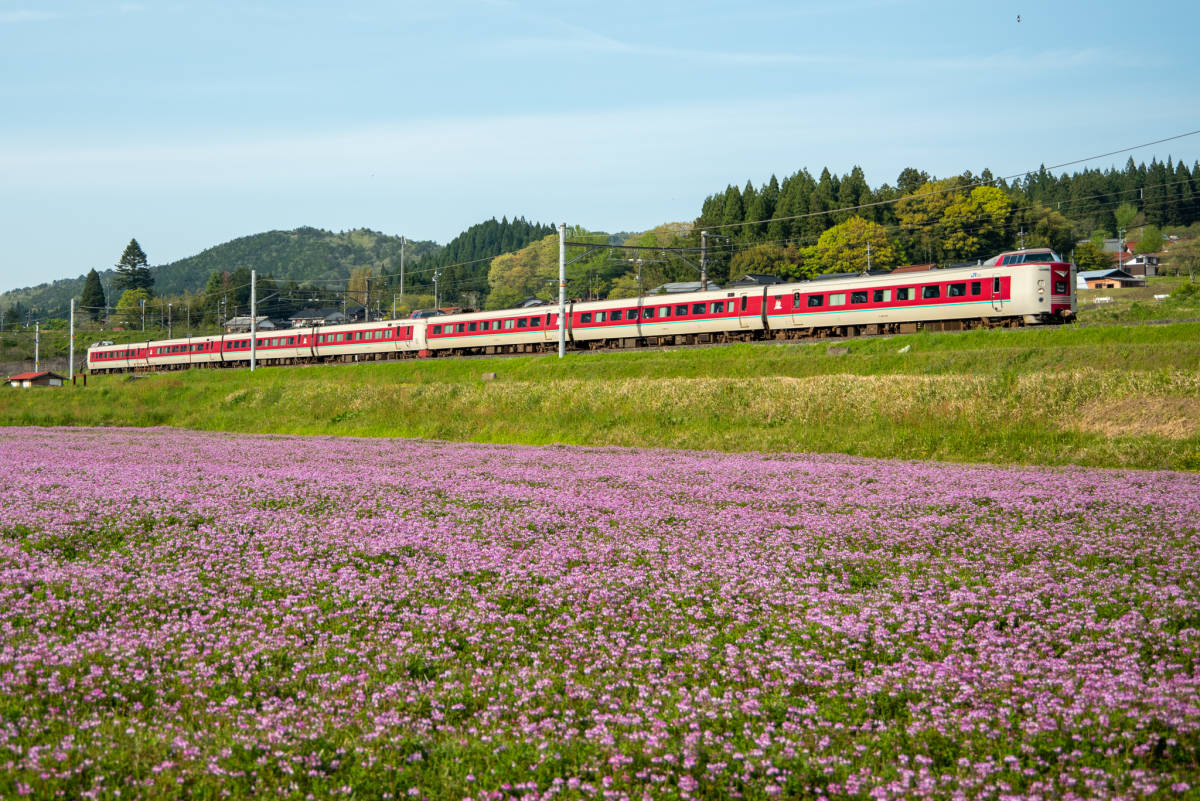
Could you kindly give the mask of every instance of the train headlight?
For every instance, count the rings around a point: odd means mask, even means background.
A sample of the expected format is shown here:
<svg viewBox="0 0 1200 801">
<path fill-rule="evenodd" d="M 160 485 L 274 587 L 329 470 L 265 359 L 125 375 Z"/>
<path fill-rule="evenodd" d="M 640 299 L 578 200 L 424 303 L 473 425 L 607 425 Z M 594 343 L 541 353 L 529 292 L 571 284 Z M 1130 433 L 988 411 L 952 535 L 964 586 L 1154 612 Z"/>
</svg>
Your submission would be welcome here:
<svg viewBox="0 0 1200 801">
<path fill-rule="evenodd" d="M 1044 280 L 1039 279 L 1037 282 L 1037 292 L 1040 294 L 1044 294 L 1046 289 Z"/>
</svg>

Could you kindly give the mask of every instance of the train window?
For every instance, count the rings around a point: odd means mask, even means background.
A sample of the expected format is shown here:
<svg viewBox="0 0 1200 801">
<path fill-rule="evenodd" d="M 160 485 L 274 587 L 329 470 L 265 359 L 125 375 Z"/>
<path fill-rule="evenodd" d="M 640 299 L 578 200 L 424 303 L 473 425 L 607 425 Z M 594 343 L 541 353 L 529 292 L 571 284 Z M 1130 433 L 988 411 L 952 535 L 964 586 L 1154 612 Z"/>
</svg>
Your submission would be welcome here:
<svg viewBox="0 0 1200 801">
<path fill-rule="evenodd" d="M 981 292 L 981 282 L 977 281 L 973 281 L 970 285 L 970 294 L 973 296 L 978 296 Z"/>
<path fill-rule="evenodd" d="M 675 308 L 675 316 L 684 316 L 688 314 L 688 305 L 676 305 Z"/>
<path fill-rule="evenodd" d="M 288 337 L 287 340 L 287 344 L 289 345 L 293 345 L 297 342 L 295 337 Z"/>
<path fill-rule="evenodd" d="M 661 317 L 671 317 L 671 307 L 669 306 L 658 307 L 658 315 Z"/>
<path fill-rule="evenodd" d="M 514 319 L 510 319 L 503 320 L 503 325 L 504 329 L 514 329 Z"/>
<path fill-rule="evenodd" d="M 479 325 L 475 322 L 468 323 L 468 332 L 476 332 Z"/>
<path fill-rule="evenodd" d="M 433 325 L 432 328 L 431 333 L 436 335 L 441 333 L 441 325 Z"/>
<path fill-rule="evenodd" d="M 856 291 L 851 293 L 850 300 L 851 304 L 857 304 L 866 303 L 868 299 L 868 292 L 864 290 L 862 291 Z"/>
<path fill-rule="evenodd" d="M 528 327 L 528 322 L 527 318 L 518 318 L 515 325 L 519 328 L 524 328 Z"/>
<path fill-rule="evenodd" d="M 846 299 L 846 293 L 831 293 L 829 296 L 829 306 L 838 306 L 845 305 Z"/>
<path fill-rule="evenodd" d="M 550 313 L 547 313 L 545 319 L 545 323 L 548 327 L 553 324 L 556 316 Z"/>
<path fill-rule="evenodd" d="M 953 283 L 948 285 L 947 290 L 947 295 L 950 297 L 961 297 L 966 295 L 966 285 L 964 281 L 963 283 Z"/>
<path fill-rule="evenodd" d="M 909 287 L 903 287 L 896 290 L 896 296 L 897 300 L 909 300 L 913 299 L 913 288 Z"/>
<path fill-rule="evenodd" d="M 650 319 L 655 317 L 655 307 L 645 307 L 642 311 L 644 319 Z"/>
<path fill-rule="evenodd" d="M 638 319 L 639 313 L 637 309 L 628 309 L 626 312 L 626 319 L 630 320 L 634 320 Z"/>
<path fill-rule="evenodd" d="M 925 299 L 940 298 L 940 286 L 934 285 L 927 285 L 922 287 L 921 297 Z"/>
<path fill-rule="evenodd" d="M 824 295 L 810 295 L 807 299 L 807 307 L 821 307 L 824 303 Z"/>
<path fill-rule="evenodd" d="M 592 320 L 592 313 L 581 313 L 580 318 L 580 323 L 590 323 Z"/>
<path fill-rule="evenodd" d="M 892 290 L 888 289 L 885 290 L 877 289 L 872 292 L 872 298 L 873 302 L 890 302 L 892 293 Z"/>
<path fill-rule="evenodd" d="M 711 303 L 711 313 L 723 313 L 725 310 L 725 305 L 723 301 L 719 301 Z"/>
<path fill-rule="evenodd" d="M 1000 277 L 996 276 L 993 280 L 993 293 L 999 293 L 1001 290 L 1001 286 Z"/>
<path fill-rule="evenodd" d="M 800 292 L 794 292 L 793 294 L 792 305 L 794 309 L 800 307 Z"/>
<path fill-rule="evenodd" d="M 740 302 L 740 310 L 744 312 L 747 308 L 747 304 L 748 300 L 747 296 L 743 295 Z"/>
<path fill-rule="evenodd" d="M 465 331 L 465 323 L 460 323 L 455 325 L 454 330 L 457 333 L 461 333 Z"/>
<path fill-rule="evenodd" d="M 540 327 L 541 323 L 541 319 L 539 315 L 539 317 L 533 317 L 529 318 L 530 327 Z"/>
<path fill-rule="evenodd" d="M 705 314 L 706 305 L 703 303 L 692 304 L 692 314 Z"/>
</svg>

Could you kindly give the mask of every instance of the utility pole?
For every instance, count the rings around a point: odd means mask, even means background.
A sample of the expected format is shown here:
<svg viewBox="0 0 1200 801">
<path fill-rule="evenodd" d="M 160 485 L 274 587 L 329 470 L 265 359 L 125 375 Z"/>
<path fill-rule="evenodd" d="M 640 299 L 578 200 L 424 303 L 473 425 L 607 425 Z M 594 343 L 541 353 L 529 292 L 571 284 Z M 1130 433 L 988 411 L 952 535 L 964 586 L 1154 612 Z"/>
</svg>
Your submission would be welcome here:
<svg viewBox="0 0 1200 801">
<path fill-rule="evenodd" d="M 435 294 L 435 301 L 434 308 L 436 309 L 440 308 L 439 303 L 439 292 L 438 283 L 440 276 L 440 271 L 435 269 L 432 278 L 434 284 Z"/>
<path fill-rule="evenodd" d="M 168 326 L 168 338 L 172 338 L 173 327 L 172 326 L 172 310 L 173 304 L 168 302 L 168 314 L 167 318 Z"/>
<path fill-rule="evenodd" d="M 40 371 L 40 323 L 35 323 L 35 345 L 34 372 Z"/>
<path fill-rule="evenodd" d="M 566 227 L 565 223 L 560 223 L 559 232 L 560 236 L 559 243 L 559 311 L 558 315 L 559 335 L 559 359 L 564 358 L 566 341 L 565 332 L 566 328 L 565 309 L 565 241 Z"/>
<path fill-rule="evenodd" d="M 250 324 L 251 344 L 250 361 L 250 371 L 255 370 L 256 364 L 256 335 L 257 331 L 256 320 L 256 270 L 251 270 L 251 287 L 250 310 L 251 321 Z"/>
<path fill-rule="evenodd" d="M 393 298 L 393 310 L 392 319 L 395 320 L 397 313 L 397 301 L 398 295 L 394 293 Z"/>
<path fill-rule="evenodd" d="M 401 238 L 401 257 L 400 266 L 399 293 L 402 297 L 404 293 L 405 256 L 405 251 L 406 239 L 403 235 Z"/>
<path fill-rule="evenodd" d="M 68 358 L 69 376 L 74 377 L 74 344 L 75 300 L 73 297 L 70 302 L 69 335 L 69 345 Z"/>
<path fill-rule="evenodd" d="M 871 269 L 871 244 L 869 240 L 866 247 L 867 267 L 867 272 L 869 273 Z"/>
<path fill-rule="evenodd" d="M 700 261 L 701 273 L 701 291 L 707 290 L 707 231 L 701 231 L 701 257 Z"/>
<path fill-rule="evenodd" d="M 145 328 L 145 299 L 140 299 L 141 312 L 142 322 L 142 330 L 144 334 Z"/>
</svg>

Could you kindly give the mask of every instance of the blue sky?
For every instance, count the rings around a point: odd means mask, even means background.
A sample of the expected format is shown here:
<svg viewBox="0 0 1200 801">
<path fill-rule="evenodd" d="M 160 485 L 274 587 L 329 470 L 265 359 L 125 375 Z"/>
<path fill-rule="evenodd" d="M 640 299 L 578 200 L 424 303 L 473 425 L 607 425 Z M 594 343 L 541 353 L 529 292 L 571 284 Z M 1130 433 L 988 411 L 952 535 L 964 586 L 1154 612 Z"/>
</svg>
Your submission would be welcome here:
<svg viewBox="0 0 1200 801">
<path fill-rule="evenodd" d="M 704 196 L 731 184 L 826 167 L 841 174 L 860 164 L 872 186 L 891 181 L 908 165 L 942 176 L 986 168 L 1003 176 L 1200 129 L 1200 12 L 1194 2 L 1036 2 L 849 0 L 834 2 L 525 2 L 458 0 L 416 4 L 373 0 L 120 3 L 85 0 L 0 1 L 0 287 L 0 291 L 113 266 L 130 237 L 137 237 L 153 264 L 166 263 L 242 235 L 306 225 L 335 230 L 361 227 L 443 243 L 473 223 L 502 214 L 616 232 L 695 218 Z M 1200 135 L 1133 152 L 1135 159 L 1200 159 Z M 1122 154 L 1087 166 L 1124 164 Z"/>
</svg>

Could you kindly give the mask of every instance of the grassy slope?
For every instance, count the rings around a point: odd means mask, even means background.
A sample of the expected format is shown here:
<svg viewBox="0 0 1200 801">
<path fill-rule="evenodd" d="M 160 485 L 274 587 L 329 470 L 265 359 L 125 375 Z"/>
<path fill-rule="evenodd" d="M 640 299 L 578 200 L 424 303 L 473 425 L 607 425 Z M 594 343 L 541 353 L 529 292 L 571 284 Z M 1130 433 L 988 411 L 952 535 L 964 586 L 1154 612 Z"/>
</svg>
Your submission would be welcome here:
<svg viewBox="0 0 1200 801">
<path fill-rule="evenodd" d="M 0 421 L 15 425 L 167 425 L 233 431 L 373 436 L 406 436 L 481 441 L 837 452 L 874 456 L 972 461 L 1200 469 L 1200 323 L 1164 325 L 933 334 L 851 341 L 847 354 L 829 354 L 828 343 L 569 355 L 563 362 L 554 357 L 448 360 L 231 371 L 192 371 L 139 378 L 94 376 L 86 390 L 0 392 Z M 480 380 L 490 370 L 500 374 L 497 381 Z"/>
</svg>

